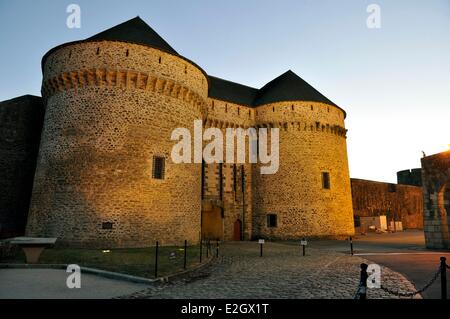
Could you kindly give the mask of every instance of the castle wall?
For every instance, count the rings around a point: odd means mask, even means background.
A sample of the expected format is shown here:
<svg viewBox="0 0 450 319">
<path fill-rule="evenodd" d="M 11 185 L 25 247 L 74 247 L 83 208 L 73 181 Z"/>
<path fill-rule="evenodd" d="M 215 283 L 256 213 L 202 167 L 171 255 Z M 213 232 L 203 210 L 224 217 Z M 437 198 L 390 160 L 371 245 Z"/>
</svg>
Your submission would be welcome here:
<svg viewBox="0 0 450 319">
<path fill-rule="evenodd" d="M 237 221 L 241 222 L 242 232 L 242 239 L 250 239 L 252 235 L 252 204 L 253 200 L 252 185 L 252 164 L 248 163 L 248 158 L 245 163 L 223 163 L 221 171 L 218 164 L 207 164 L 205 170 L 204 193 L 203 201 L 206 209 L 211 204 L 221 207 L 223 210 L 223 240 L 235 240 L 234 226 Z M 255 110 L 241 105 L 215 99 L 208 98 L 208 102 L 203 111 L 205 122 L 205 129 L 209 127 L 213 127 L 221 129 L 224 137 L 224 156 L 226 155 L 225 140 L 227 128 L 245 128 L 252 127 L 254 123 Z M 237 152 L 236 148 L 237 144 L 235 140 L 234 151 L 236 156 Z M 220 176 L 220 171 L 222 174 L 222 179 Z"/>
<path fill-rule="evenodd" d="M 425 240 L 427 248 L 440 249 L 445 248 L 450 250 L 450 151 L 445 152 L 425 157 L 421 159 L 422 167 L 423 194 L 424 210 L 424 224 Z"/>
<path fill-rule="evenodd" d="M 176 142 L 170 140 L 171 132 L 178 127 L 192 127 L 194 119 L 202 119 L 201 110 L 207 95 L 207 81 L 203 72 L 185 60 L 152 48 L 127 43 L 103 41 L 69 45 L 53 52 L 47 59 L 44 67 L 43 92 L 47 108 L 27 230 L 28 235 L 58 237 L 61 243 L 99 247 L 125 247 L 153 245 L 157 239 L 162 245 L 182 243 L 186 239 L 190 243 L 197 243 L 200 233 L 201 179 L 201 164 L 174 164 L 170 156 L 172 147 Z M 165 179 L 152 178 L 153 155 L 165 157 Z"/>
<path fill-rule="evenodd" d="M 40 137 L 44 115 L 44 108 L 40 97 L 27 95 L 6 101 L 0 102 L 0 239 L 17 236 L 24 235 L 32 188 Z"/>
<path fill-rule="evenodd" d="M 359 217 L 371 217 L 383 215 L 387 216 L 388 225 L 392 220 L 401 221 L 404 229 L 423 229 L 423 196 L 421 187 L 406 185 L 401 185 L 358 179 L 351 179 L 351 186 L 353 203 L 353 207 L 355 219 Z"/>
<path fill-rule="evenodd" d="M 397 172 L 397 183 L 400 184 L 417 186 L 421 187 L 422 185 L 422 173 L 420 168 L 415 168 L 417 169 L 412 169 L 404 170 Z"/>
<path fill-rule="evenodd" d="M 313 236 L 345 236 L 353 234 L 353 219 L 343 111 L 331 105 L 313 102 L 292 102 L 274 103 L 252 108 L 207 97 L 208 83 L 205 73 L 190 61 L 149 47 L 116 41 L 89 41 L 67 44 L 53 50 L 46 56 L 42 91 L 47 107 L 27 229 L 29 235 L 58 237 L 60 242 L 75 245 L 103 247 L 148 246 L 158 240 L 163 244 L 180 244 L 185 238 L 191 243 L 198 241 L 201 231 L 202 218 L 208 213 L 213 214 L 208 222 L 212 232 L 219 232 L 222 227 L 215 227 L 218 220 L 223 220 L 221 239 L 228 240 L 236 239 L 236 222 L 242 223 L 243 240 L 259 236 L 286 239 Z M 275 175 L 260 175 L 260 164 L 173 164 L 170 155 L 175 141 L 170 140 L 171 131 L 179 127 L 192 128 L 195 119 L 202 119 L 204 126 L 220 128 L 225 137 L 226 128 L 280 128 L 280 169 Z M 153 156 L 165 157 L 165 176 L 163 180 L 152 178 Z M 277 214 L 278 225 L 273 228 L 267 226 L 267 214 Z M 330 174 L 331 189 L 322 188 L 323 172 Z"/>
<path fill-rule="evenodd" d="M 272 175 L 260 175 L 261 164 L 257 164 L 253 172 L 253 182 L 254 202 L 253 211 L 254 219 L 253 230 L 254 236 L 287 239 L 296 239 L 304 236 L 317 237 L 327 236 L 340 237 L 354 234 L 352 205 L 350 193 L 350 181 L 348 167 L 343 111 L 330 105 L 312 102 L 282 102 L 256 107 L 256 122 L 258 127 L 280 127 L 280 164 L 278 172 Z M 324 189 L 322 183 L 322 172 L 329 172 L 331 189 Z M 277 227 L 268 227 L 267 214 L 277 214 Z"/>
</svg>

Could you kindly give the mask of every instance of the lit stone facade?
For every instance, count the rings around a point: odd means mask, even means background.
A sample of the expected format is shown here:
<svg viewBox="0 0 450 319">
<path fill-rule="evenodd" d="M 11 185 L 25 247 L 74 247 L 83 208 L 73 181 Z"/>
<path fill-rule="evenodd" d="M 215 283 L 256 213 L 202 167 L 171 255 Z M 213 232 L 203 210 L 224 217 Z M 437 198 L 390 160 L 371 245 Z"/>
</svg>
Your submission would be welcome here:
<svg viewBox="0 0 450 319">
<path fill-rule="evenodd" d="M 427 248 L 440 249 L 450 249 L 450 151 L 445 152 L 421 158 L 422 170 L 423 193 L 424 205 L 424 226 L 425 240 Z"/>
<path fill-rule="evenodd" d="M 212 79 L 194 63 L 167 49 L 124 39 L 93 39 L 65 44 L 50 51 L 43 59 L 43 81 L 42 90 L 46 111 L 26 234 L 33 236 L 56 236 L 61 243 L 97 247 L 133 247 L 153 245 L 156 240 L 164 244 L 197 243 L 201 237 L 228 240 L 249 239 L 255 237 L 291 239 L 307 236 L 345 236 L 353 234 L 353 216 L 346 147 L 345 112 L 334 104 L 315 101 L 282 99 L 273 103 L 250 105 L 238 99 L 221 98 L 211 93 Z M 178 127 L 193 128 L 194 119 L 203 119 L 203 128 L 216 127 L 225 132 L 225 128 L 280 128 L 280 167 L 275 175 L 260 175 L 260 164 L 174 164 L 170 155 L 175 141 L 170 140 L 171 132 Z M 153 156 L 165 157 L 164 179 L 152 178 Z M 324 189 L 322 178 L 324 171 L 330 174 L 330 189 Z M 277 214 L 276 227 L 268 227 L 267 214 Z M 258 90 L 248 88 L 251 95 Z"/>
<path fill-rule="evenodd" d="M 332 106 L 321 103 L 296 101 L 288 103 L 275 103 L 258 107 L 257 123 L 268 123 L 280 128 L 280 166 L 278 172 L 273 175 L 259 175 L 259 163 L 254 173 L 254 210 L 255 214 L 254 225 L 257 234 L 270 238 L 293 239 L 305 236 L 314 237 L 350 235 L 354 232 L 348 167 L 344 123 L 344 112 Z M 266 216 L 269 212 L 278 215 L 277 227 L 267 227 Z M 322 183 L 322 172 L 330 173 L 330 189 L 324 189 Z"/>
</svg>

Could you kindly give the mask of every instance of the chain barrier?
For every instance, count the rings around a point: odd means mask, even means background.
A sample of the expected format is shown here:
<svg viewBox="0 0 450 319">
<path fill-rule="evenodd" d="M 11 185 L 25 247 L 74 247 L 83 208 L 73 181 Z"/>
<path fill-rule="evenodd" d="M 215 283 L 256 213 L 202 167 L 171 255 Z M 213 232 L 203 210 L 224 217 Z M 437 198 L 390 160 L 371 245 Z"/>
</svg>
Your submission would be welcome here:
<svg viewBox="0 0 450 319">
<path fill-rule="evenodd" d="M 437 279 L 440 275 L 441 271 L 441 267 L 439 267 L 436 271 L 434 275 L 428 283 L 420 289 L 414 292 L 408 292 L 406 293 L 398 291 L 395 291 L 386 287 L 382 286 L 380 288 L 384 291 L 392 295 L 393 295 L 401 297 L 414 297 L 414 296 L 423 292 L 431 286 Z"/>
<path fill-rule="evenodd" d="M 440 257 L 440 264 L 430 280 L 422 288 L 417 290 L 413 292 L 402 292 L 398 290 L 394 290 L 381 285 L 380 289 L 389 294 L 400 297 L 409 297 L 411 298 L 418 294 L 422 293 L 435 283 L 435 281 L 441 276 L 441 299 L 447 299 L 447 277 L 446 270 L 450 268 L 450 266 L 446 264 L 446 257 Z M 361 268 L 360 282 L 353 299 L 367 299 L 367 283 L 368 275 L 367 270 L 369 265 L 362 263 Z"/>
</svg>

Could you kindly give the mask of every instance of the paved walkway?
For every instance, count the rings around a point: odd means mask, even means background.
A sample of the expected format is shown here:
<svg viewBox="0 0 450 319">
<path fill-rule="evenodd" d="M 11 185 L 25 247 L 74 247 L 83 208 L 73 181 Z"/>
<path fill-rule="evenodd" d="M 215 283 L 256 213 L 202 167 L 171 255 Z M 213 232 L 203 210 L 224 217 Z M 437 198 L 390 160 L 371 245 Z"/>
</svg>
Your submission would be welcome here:
<svg viewBox="0 0 450 319">
<path fill-rule="evenodd" d="M 300 247 L 288 244 L 266 243 L 264 247 L 264 256 L 259 258 L 259 245 L 254 242 L 241 242 L 239 243 L 226 243 L 221 248 L 221 257 L 208 269 L 193 273 L 191 277 L 185 280 L 153 286 L 140 292 L 123 297 L 128 298 L 248 298 L 322 298 L 345 299 L 352 298 L 357 288 L 359 280 L 360 263 L 367 261 L 362 258 L 323 249 L 308 249 L 305 257 L 301 256 Z M 414 286 L 403 276 L 386 268 L 382 268 L 382 279 L 383 285 L 396 290 L 411 291 L 415 290 Z M 371 289 L 369 293 L 369 298 L 394 298 L 379 289 Z"/>
<path fill-rule="evenodd" d="M 388 267 L 405 275 L 417 288 L 421 288 L 429 282 L 439 265 L 439 257 L 444 255 L 447 259 L 447 264 L 450 264 L 450 251 L 434 251 L 425 248 L 424 231 L 416 230 L 408 230 L 404 232 L 378 234 L 370 233 L 365 236 L 359 236 L 354 239 L 354 245 L 355 253 L 361 257 L 371 261 Z M 322 240 L 318 241 L 311 241 L 310 246 L 320 249 L 329 249 L 339 252 L 349 253 L 349 243 L 346 241 L 333 241 Z M 440 278 L 421 295 L 426 299 L 439 299 L 441 295 Z M 450 275 L 447 275 L 448 291 L 450 296 Z"/>
<path fill-rule="evenodd" d="M 78 298 L 89 299 L 93 298 L 98 299 L 108 299 L 142 290 L 147 287 L 146 285 L 117 280 L 109 279 L 89 274 L 81 274 L 81 288 L 69 289 L 66 285 L 66 279 L 70 274 L 60 269 L 0 269 L 0 299 L 34 299 L 38 298 L 43 299 L 63 299 Z"/>
</svg>

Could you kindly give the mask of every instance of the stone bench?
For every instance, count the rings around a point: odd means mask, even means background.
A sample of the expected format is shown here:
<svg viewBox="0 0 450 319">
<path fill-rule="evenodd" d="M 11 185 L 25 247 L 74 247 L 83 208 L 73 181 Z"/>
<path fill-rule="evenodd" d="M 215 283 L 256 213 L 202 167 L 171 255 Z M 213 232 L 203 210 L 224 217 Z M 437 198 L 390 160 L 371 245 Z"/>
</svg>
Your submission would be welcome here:
<svg viewBox="0 0 450 319">
<path fill-rule="evenodd" d="M 54 246 L 57 238 L 48 238 L 26 237 L 16 237 L 7 240 L 10 244 L 17 245 L 22 248 L 25 254 L 26 258 L 26 262 L 30 264 L 38 263 L 40 255 L 45 248 L 50 248 Z"/>
</svg>

